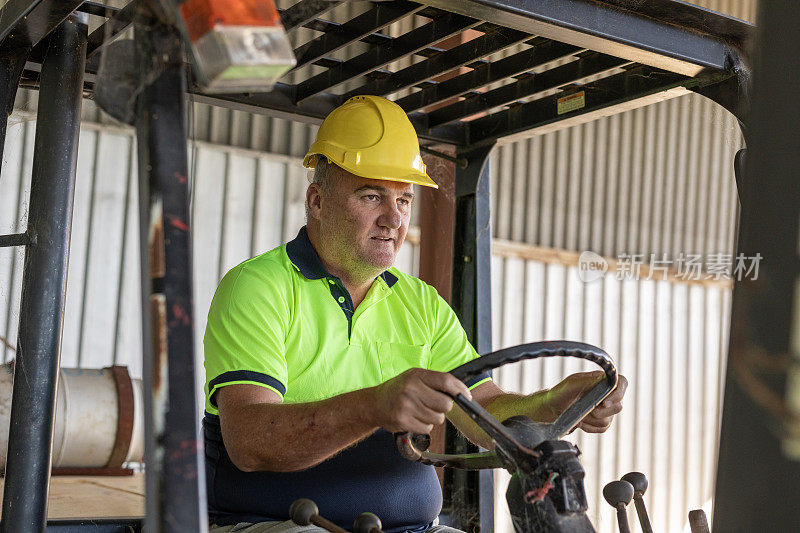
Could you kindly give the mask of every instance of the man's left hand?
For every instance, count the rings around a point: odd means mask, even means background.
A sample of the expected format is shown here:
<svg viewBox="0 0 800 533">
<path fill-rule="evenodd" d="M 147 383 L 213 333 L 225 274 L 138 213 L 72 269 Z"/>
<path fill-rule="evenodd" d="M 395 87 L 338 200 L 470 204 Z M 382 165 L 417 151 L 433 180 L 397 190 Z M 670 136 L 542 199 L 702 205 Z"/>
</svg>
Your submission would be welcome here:
<svg viewBox="0 0 800 533">
<path fill-rule="evenodd" d="M 555 413 L 561 413 L 575 401 L 582 396 L 605 375 L 602 371 L 571 374 L 548 392 L 547 398 L 550 409 Z M 577 427 L 588 433 L 601 433 L 606 431 L 610 426 L 615 415 L 622 411 L 622 401 L 628 385 L 627 379 L 619 374 L 617 385 L 613 392 L 595 408 L 579 423 Z"/>
</svg>

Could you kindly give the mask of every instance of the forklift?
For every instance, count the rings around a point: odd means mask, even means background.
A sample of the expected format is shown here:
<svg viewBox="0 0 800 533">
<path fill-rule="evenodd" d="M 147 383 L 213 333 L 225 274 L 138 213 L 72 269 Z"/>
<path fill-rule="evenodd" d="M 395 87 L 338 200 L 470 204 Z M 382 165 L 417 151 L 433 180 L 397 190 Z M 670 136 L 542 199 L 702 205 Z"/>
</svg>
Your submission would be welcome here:
<svg viewBox="0 0 800 533">
<path fill-rule="evenodd" d="M 444 483 L 445 513 L 451 526 L 468 531 L 493 530 L 492 468 L 503 467 L 518 474 L 508 495 L 519 531 L 592 531 L 585 514 L 578 452 L 560 438 L 617 383 L 613 361 L 599 348 L 566 341 L 514 347 L 491 354 L 490 217 L 490 152 L 497 145 L 694 92 L 714 101 L 739 119 L 747 145 L 734 160 L 741 206 L 738 251 L 764 257 L 760 279 L 736 281 L 713 520 L 715 531 L 800 530 L 800 507 L 789 503 L 800 481 L 797 392 L 798 234 L 800 195 L 792 177 L 800 172 L 799 114 L 794 88 L 800 85 L 800 6 L 795 2 L 761 2 L 758 37 L 753 25 L 677 0 L 469 0 L 373 1 L 362 15 L 341 22 L 325 15 L 344 1 L 300 0 L 283 9 L 260 9 L 237 20 L 236 1 L 132 0 L 120 8 L 85 0 L 7 0 L 0 8 L 0 103 L 10 116 L 18 86 L 40 90 L 27 231 L 0 237 L 0 246 L 26 247 L 15 376 L 13 398 L 0 532 L 69 531 L 205 531 L 207 527 L 203 456 L 195 394 L 188 164 L 186 138 L 186 99 L 315 124 L 350 96 L 361 94 L 389 96 L 413 88 L 395 101 L 409 114 L 424 152 L 445 162 L 455 179 L 452 305 L 481 359 L 453 372 L 461 378 L 521 359 L 548 356 L 580 357 L 598 363 L 606 377 L 550 427 L 517 419 L 501 424 L 464 399 L 455 399 L 496 441 L 496 454 L 484 456 L 453 431 L 447 431 L 445 454 L 429 453 L 424 436 L 397 435 L 397 444 L 410 459 L 479 470 L 447 469 Z M 47 521 L 47 499 L 82 98 L 94 98 L 107 113 L 136 127 L 139 163 L 139 205 L 146 452 L 146 516 L 123 520 Z M 411 15 L 428 21 L 404 35 L 389 38 L 382 30 Z M 617 509 L 642 491 L 632 483 L 610 490 L 608 498 Z M 292 50 L 284 38 L 303 26 L 321 34 Z M 480 36 L 447 49 L 436 45 L 467 30 L 478 30 Z M 308 64 L 323 68 L 319 74 L 290 82 L 292 72 Z M 320 522 L 312 506 L 300 504 L 297 520 Z M 385 65 L 405 58 L 421 59 L 393 73 Z M 346 47 L 362 50 L 344 61 L 331 56 Z M 492 61 L 498 52 L 524 43 L 523 50 Z M 238 42 L 247 57 L 224 54 Z M 343 84 L 354 87 L 342 95 L 332 89 Z M 0 147 L 5 140 L 6 121 L 0 122 Z M 377 522 L 366 520 L 365 531 L 374 531 Z"/>
</svg>

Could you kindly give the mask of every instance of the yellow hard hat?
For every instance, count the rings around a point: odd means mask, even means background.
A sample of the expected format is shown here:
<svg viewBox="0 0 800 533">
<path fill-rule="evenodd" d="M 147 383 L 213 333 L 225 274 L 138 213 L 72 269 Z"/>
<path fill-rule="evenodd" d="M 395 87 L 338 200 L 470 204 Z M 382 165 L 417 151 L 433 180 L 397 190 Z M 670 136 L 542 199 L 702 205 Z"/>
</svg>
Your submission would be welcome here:
<svg viewBox="0 0 800 533">
<path fill-rule="evenodd" d="M 428 176 L 420 153 L 417 135 L 406 114 L 400 106 L 384 98 L 370 95 L 352 97 L 329 114 L 320 127 L 315 140 L 303 160 L 303 167 L 311 169 L 315 167 L 319 156 L 324 156 L 330 161 L 356 175 L 366 178 L 411 183 L 436 188 L 437 184 Z"/>
</svg>

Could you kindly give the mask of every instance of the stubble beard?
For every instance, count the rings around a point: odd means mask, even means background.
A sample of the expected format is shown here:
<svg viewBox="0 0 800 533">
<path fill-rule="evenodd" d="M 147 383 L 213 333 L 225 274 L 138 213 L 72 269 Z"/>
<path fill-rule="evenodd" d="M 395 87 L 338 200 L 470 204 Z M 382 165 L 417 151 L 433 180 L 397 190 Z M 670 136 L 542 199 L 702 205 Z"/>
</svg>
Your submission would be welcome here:
<svg viewBox="0 0 800 533">
<path fill-rule="evenodd" d="M 387 261 L 381 261 L 376 258 L 371 258 L 367 249 L 360 243 L 354 240 L 348 233 L 343 223 L 328 229 L 330 230 L 328 241 L 331 245 L 330 250 L 331 254 L 335 259 L 336 264 L 345 271 L 352 281 L 361 282 L 372 281 L 383 272 L 393 265 L 397 252 L 392 253 L 391 258 Z"/>
</svg>

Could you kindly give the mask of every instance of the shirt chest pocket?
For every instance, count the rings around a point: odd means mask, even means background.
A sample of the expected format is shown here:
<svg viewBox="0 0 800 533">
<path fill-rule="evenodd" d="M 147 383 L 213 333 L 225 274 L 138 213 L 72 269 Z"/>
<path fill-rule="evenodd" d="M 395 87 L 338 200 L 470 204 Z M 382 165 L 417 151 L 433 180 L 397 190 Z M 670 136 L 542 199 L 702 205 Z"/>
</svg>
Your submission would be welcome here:
<svg viewBox="0 0 800 533">
<path fill-rule="evenodd" d="M 384 381 L 392 378 L 411 368 L 430 368 L 430 351 L 428 345 L 416 345 L 394 342 L 378 341 L 378 357 L 381 370 L 381 374 Z"/>
</svg>

